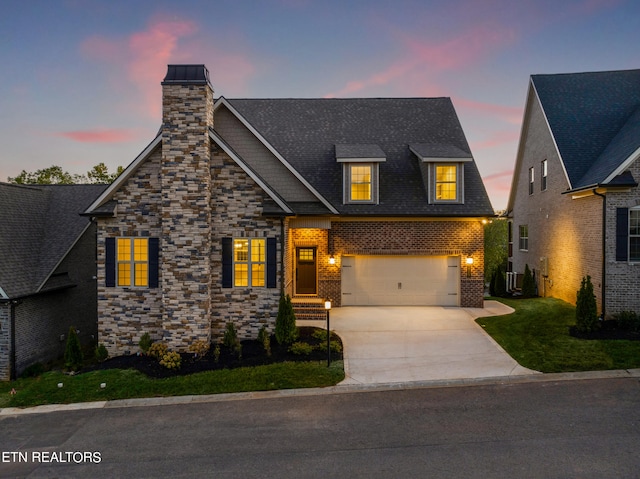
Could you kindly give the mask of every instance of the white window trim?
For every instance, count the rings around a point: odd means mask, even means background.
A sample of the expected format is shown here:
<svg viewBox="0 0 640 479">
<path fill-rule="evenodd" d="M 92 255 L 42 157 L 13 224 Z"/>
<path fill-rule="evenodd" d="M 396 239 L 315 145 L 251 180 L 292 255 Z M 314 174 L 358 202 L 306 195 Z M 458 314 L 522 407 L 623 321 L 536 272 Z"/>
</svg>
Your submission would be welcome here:
<svg viewBox="0 0 640 479">
<path fill-rule="evenodd" d="M 544 159 L 541 163 L 541 191 L 546 191 L 548 187 L 548 163 L 547 159 Z"/>
<path fill-rule="evenodd" d="M 631 219 L 632 213 L 640 214 L 640 206 L 638 207 L 633 207 L 628 210 L 629 214 L 628 219 L 629 223 L 627 231 L 628 231 L 627 247 L 628 249 L 627 254 L 628 262 L 635 264 L 640 263 L 640 257 L 632 258 L 631 253 L 631 238 L 639 238 L 640 240 L 640 235 L 631 235 Z"/>
<path fill-rule="evenodd" d="M 519 240 L 518 245 L 519 251 L 528 251 L 529 242 L 528 225 L 519 225 Z M 526 228 L 526 236 L 522 236 L 523 228 Z M 522 248 L 523 244 L 523 240 L 526 241 L 526 248 Z"/>
<path fill-rule="evenodd" d="M 343 169 L 343 204 L 379 204 L 379 190 L 378 186 L 379 182 L 379 168 L 377 162 L 345 162 Z M 371 200 L 355 200 L 351 199 L 351 166 L 363 167 L 361 166 L 367 166 L 371 167 Z"/>
<path fill-rule="evenodd" d="M 530 196 L 534 194 L 535 190 L 535 169 L 534 167 L 530 167 L 528 173 L 528 192 Z"/>
</svg>

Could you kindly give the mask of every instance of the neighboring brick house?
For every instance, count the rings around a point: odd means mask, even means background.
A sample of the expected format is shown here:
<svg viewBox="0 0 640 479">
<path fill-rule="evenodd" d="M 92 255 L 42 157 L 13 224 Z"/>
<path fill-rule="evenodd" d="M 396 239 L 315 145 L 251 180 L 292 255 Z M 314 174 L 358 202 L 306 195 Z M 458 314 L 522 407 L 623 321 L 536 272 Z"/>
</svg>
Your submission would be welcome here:
<svg viewBox="0 0 640 479">
<path fill-rule="evenodd" d="M 0 381 L 17 377 L 31 364 L 53 360 L 63 355 L 66 337 L 71 326 L 79 330 L 79 338 L 84 346 L 94 346 L 97 338 L 96 289 L 95 267 L 96 229 L 89 220 L 79 214 L 106 189 L 106 185 L 19 185 L 0 183 Z"/>
<path fill-rule="evenodd" d="M 582 277 L 590 274 L 593 283 L 599 310 L 606 318 L 625 309 L 640 312 L 640 199 L 637 180 L 640 176 L 640 70 L 569 74 L 533 75 L 530 82 L 522 130 L 508 207 L 512 227 L 510 231 L 510 264 L 512 272 L 523 273 L 526 263 L 535 273 L 540 296 L 553 296 L 575 304 Z"/>
<path fill-rule="evenodd" d="M 280 293 L 292 295 L 299 317 L 306 317 L 303 309 L 330 297 L 334 306 L 407 304 L 483 307 L 483 219 L 494 213 L 450 99 L 446 98 L 350 99 L 215 99 L 205 65 L 170 65 L 163 83 L 163 123 L 159 134 L 85 213 L 96 218 L 98 233 L 98 308 L 100 341 L 114 354 L 136 351 L 140 336 L 146 332 L 182 351 L 194 340 L 220 337 L 227 322 L 235 322 L 241 337 L 255 337 L 263 324 L 273 331 Z"/>
</svg>

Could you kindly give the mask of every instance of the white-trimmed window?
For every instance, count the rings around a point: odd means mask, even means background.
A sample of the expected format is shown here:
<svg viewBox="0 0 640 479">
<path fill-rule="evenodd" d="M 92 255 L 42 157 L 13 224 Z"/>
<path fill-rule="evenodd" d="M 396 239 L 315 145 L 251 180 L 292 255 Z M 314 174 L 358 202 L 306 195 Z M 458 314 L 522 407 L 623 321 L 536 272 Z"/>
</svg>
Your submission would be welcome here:
<svg viewBox="0 0 640 479">
<path fill-rule="evenodd" d="M 458 165 L 454 164 L 435 164 L 435 202 L 458 202 Z"/>
<path fill-rule="evenodd" d="M 149 257 L 148 238 L 117 238 L 117 285 L 122 286 L 145 287 L 149 286 Z"/>
<path fill-rule="evenodd" d="M 547 187 L 548 163 L 546 159 L 541 162 L 541 191 L 546 191 Z"/>
<path fill-rule="evenodd" d="M 528 225 L 520 225 L 519 228 L 519 250 L 524 251 L 528 251 L 528 243 L 529 239 L 528 230 Z"/>
<path fill-rule="evenodd" d="M 534 191 L 535 169 L 533 167 L 529 168 L 529 195 L 533 195 Z"/>
<path fill-rule="evenodd" d="M 233 240 L 233 258 L 234 286 L 239 287 L 265 287 L 266 258 L 266 239 L 262 238 L 238 238 Z"/>
</svg>

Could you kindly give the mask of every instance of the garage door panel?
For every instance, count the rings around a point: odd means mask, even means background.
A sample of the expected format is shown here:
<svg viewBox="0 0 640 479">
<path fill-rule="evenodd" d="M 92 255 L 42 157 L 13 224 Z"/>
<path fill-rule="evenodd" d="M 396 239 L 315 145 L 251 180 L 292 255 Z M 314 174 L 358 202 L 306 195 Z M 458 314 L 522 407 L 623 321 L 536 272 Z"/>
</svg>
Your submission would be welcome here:
<svg viewBox="0 0 640 479">
<path fill-rule="evenodd" d="M 459 275 L 459 256 L 343 256 L 342 261 L 342 305 L 458 305 Z"/>
</svg>

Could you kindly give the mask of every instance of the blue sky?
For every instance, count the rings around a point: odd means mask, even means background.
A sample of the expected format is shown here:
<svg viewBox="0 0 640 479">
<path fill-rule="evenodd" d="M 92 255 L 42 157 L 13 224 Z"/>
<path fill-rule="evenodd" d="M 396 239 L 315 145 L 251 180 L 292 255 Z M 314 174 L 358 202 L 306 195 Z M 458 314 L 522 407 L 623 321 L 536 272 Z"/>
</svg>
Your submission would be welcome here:
<svg viewBox="0 0 640 479">
<path fill-rule="evenodd" d="M 261 1 L 223 0 L 182 1 L 0 0 L 0 55 L 3 77 L 0 85 L 0 179 L 56 164 L 73 173 L 84 173 L 101 161 L 111 168 L 128 165 L 155 135 L 161 122 L 161 81 L 169 63 L 205 63 L 209 69 L 216 96 L 258 98 L 275 97 L 451 97 L 495 209 L 505 209 L 530 74 L 633 69 L 640 68 L 640 3 L 635 0 L 424 0 L 363 1 L 265 0 Z"/>
</svg>

